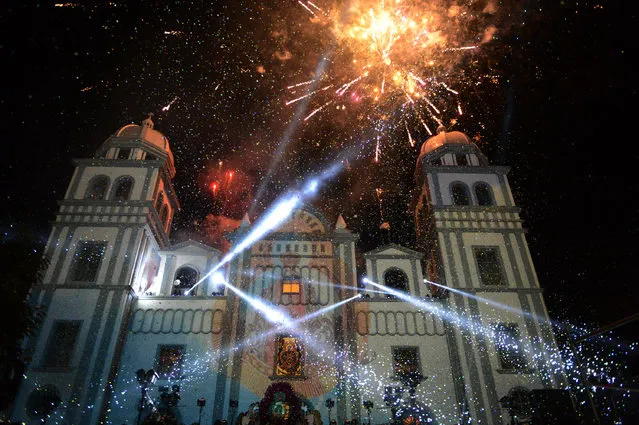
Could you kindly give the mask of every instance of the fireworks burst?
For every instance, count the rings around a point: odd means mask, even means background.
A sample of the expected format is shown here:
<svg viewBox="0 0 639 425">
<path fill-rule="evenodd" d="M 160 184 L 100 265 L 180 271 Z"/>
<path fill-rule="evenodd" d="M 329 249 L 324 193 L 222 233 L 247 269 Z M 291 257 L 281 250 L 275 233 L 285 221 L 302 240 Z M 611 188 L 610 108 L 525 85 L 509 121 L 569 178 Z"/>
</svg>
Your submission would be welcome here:
<svg viewBox="0 0 639 425">
<path fill-rule="evenodd" d="M 310 98 L 309 111 L 304 120 L 334 111 L 356 110 L 357 122 L 375 130 L 381 135 L 398 125 L 405 129 L 410 147 L 415 144 L 411 128 L 423 128 L 428 135 L 432 135 L 434 127 L 455 121 L 462 113 L 460 91 L 483 83 L 487 76 L 477 71 L 481 61 L 481 45 L 490 41 L 495 33 L 495 28 L 486 22 L 495 8 L 490 4 L 479 9 L 475 2 L 460 5 L 445 1 L 396 1 L 368 1 L 354 2 L 348 8 L 325 10 L 309 3 L 298 2 L 313 16 L 312 23 L 322 26 L 318 33 L 324 33 L 322 47 L 326 51 L 333 51 L 329 70 L 314 80 L 292 83 L 287 88 L 289 96 L 286 106 Z M 381 149 L 378 139 L 375 150 L 375 162 L 380 161 Z M 487 81 L 496 82 L 491 75 Z"/>
</svg>

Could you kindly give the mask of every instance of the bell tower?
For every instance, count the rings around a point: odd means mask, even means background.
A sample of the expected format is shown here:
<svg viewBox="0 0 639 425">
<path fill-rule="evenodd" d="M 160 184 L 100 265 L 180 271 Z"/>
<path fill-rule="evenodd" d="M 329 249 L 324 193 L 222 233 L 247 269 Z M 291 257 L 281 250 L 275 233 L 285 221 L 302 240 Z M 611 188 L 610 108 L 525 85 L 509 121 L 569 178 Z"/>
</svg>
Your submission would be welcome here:
<svg viewBox="0 0 639 425">
<path fill-rule="evenodd" d="M 144 293 L 156 279 L 160 263 L 158 251 L 168 245 L 172 218 L 179 206 L 171 181 L 175 174 L 174 160 L 167 138 L 155 128 L 150 115 L 141 125 L 131 124 L 122 127 L 102 144 L 93 157 L 73 160 L 75 169 L 64 198 L 61 202 L 44 252 L 50 263 L 42 280 L 32 288 L 31 301 L 46 313 L 39 333 L 26 341 L 25 353 L 31 360 L 19 393 L 15 399 L 13 416 L 21 420 L 26 417 L 39 424 L 39 417 L 33 413 L 34 400 L 39 400 L 44 390 L 50 397 L 59 399 L 60 405 L 53 414 L 65 423 L 96 423 L 109 392 L 119 361 L 119 354 L 131 302 L 137 293 Z"/>
<path fill-rule="evenodd" d="M 499 401 L 514 387 L 521 386 L 530 390 L 560 388 L 565 381 L 560 370 L 550 370 L 550 365 L 555 364 L 556 345 L 519 214 L 520 210 L 515 204 L 508 181 L 509 167 L 491 165 L 479 149 L 464 133 L 439 127 L 438 133 L 423 144 L 417 162 L 415 176 L 419 194 L 414 211 L 419 249 L 426 254 L 426 275 L 433 293 L 447 292 L 447 306 L 460 320 L 458 324 L 447 324 L 448 346 L 459 354 L 453 357 L 452 371 L 458 376 L 456 393 L 459 406 L 467 404 L 472 416 L 482 423 L 502 424 Z"/>
</svg>

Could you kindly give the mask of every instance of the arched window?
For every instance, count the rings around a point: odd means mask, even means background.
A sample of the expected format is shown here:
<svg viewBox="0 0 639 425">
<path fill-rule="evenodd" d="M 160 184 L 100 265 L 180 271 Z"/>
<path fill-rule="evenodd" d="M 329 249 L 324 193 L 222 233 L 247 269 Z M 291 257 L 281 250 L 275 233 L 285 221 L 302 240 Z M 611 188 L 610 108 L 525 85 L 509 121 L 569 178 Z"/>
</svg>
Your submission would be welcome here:
<svg viewBox="0 0 639 425">
<path fill-rule="evenodd" d="M 454 183 L 451 187 L 453 205 L 470 205 L 470 199 L 468 187 L 463 183 L 457 182 L 459 183 Z"/>
<path fill-rule="evenodd" d="M 401 270 L 397 268 L 389 268 L 384 274 L 384 284 L 388 287 L 397 291 L 408 292 L 408 276 Z M 386 296 L 389 298 L 396 298 L 390 294 Z"/>
<path fill-rule="evenodd" d="M 108 177 L 103 175 L 95 177 L 90 181 L 85 195 L 85 199 L 98 200 L 104 200 L 106 196 L 106 192 L 110 181 Z"/>
<path fill-rule="evenodd" d="M 164 227 L 165 226 L 166 226 L 168 219 L 168 208 L 166 204 L 163 204 L 160 211 L 160 220 Z"/>
<path fill-rule="evenodd" d="M 174 296 L 182 296 L 187 295 L 187 291 L 193 287 L 196 283 L 198 279 L 198 271 L 191 267 L 186 266 L 180 268 L 176 271 L 175 276 L 173 283 L 172 294 Z M 188 295 L 197 295 L 195 290 L 188 293 Z"/>
<path fill-rule="evenodd" d="M 160 192 L 156 200 L 155 204 L 155 208 L 158 213 L 159 213 L 160 209 L 164 203 L 164 193 L 162 192 Z"/>
<path fill-rule="evenodd" d="M 494 205 L 495 204 L 491 188 L 488 184 L 481 182 L 475 185 L 475 194 L 479 205 L 486 206 Z"/>
<path fill-rule="evenodd" d="M 115 184 L 115 188 L 112 196 L 114 200 L 123 201 L 130 199 L 131 192 L 134 182 L 133 178 L 129 176 L 124 176 L 126 177 L 121 177 L 117 180 Z"/>
</svg>

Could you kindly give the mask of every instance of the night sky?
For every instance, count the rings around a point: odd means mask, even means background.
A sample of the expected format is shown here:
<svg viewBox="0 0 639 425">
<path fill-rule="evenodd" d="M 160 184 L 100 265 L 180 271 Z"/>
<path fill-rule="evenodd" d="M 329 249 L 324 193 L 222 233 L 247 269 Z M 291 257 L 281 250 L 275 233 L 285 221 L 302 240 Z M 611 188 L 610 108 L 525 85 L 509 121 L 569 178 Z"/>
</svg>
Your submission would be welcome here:
<svg viewBox="0 0 639 425">
<path fill-rule="evenodd" d="M 350 227 L 361 234 L 360 249 L 367 250 L 382 244 L 381 219 L 390 223 L 392 241 L 411 247 L 415 240 L 408 208 L 413 195 L 413 172 L 420 145 L 430 135 L 399 107 L 372 108 L 366 99 L 341 110 L 334 104 L 305 121 L 300 120 L 325 101 L 319 98 L 286 106 L 295 95 L 285 87 L 311 79 L 321 59 L 328 57 L 326 75 L 336 81 L 351 69 L 343 66 L 344 52 L 328 38 L 328 26 L 316 21 L 297 1 L 145 2 L 85 1 L 57 7 L 54 2 L 11 2 L 3 4 L 0 46 L 4 75 L 0 88 L 2 161 L 2 229 L 7 232 L 18 224 L 34 228 L 45 240 L 59 200 L 63 197 L 72 172 L 71 158 L 90 157 L 107 137 L 127 123 L 140 121 L 153 111 L 156 128 L 169 138 L 179 171 L 174 182 L 183 209 L 174 220 L 173 241 L 195 236 L 208 214 L 237 220 L 249 209 L 253 220 L 275 196 L 328 166 L 347 151 L 351 153 L 347 168 L 323 187 L 315 205 L 333 221 L 342 212 Z M 475 24 L 497 29 L 494 37 L 467 57 L 457 56 L 454 70 L 446 70 L 447 82 L 460 93 L 441 110 L 445 125 L 473 137 L 493 164 L 511 166 L 510 183 L 522 213 L 533 258 L 552 316 L 605 324 L 636 313 L 639 294 L 635 269 L 639 189 L 634 177 L 637 161 L 632 110 L 637 100 L 632 65 L 632 31 L 637 25 L 636 15 L 620 3 L 601 1 L 509 1 L 459 2 L 477 11 L 489 3 L 496 7 Z M 383 134 L 380 162 L 374 163 L 377 134 Z M 465 114 L 452 118 L 458 100 Z M 210 185 L 215 180 L 222 187 L 214 195 Z M 459 33 L 472 38 L 471 29 L 462 28 Z M 406 127 L 417 143 L 410 147 Z M 328 10 L 332 2 L 315 2 Z M 432 131 L 438 126 L 432 119 L 427 123 Z M 377 191 L 382 188 L 381 214 Z M 229 185 L 228 171 L 235 173 Z"/>
</svg>

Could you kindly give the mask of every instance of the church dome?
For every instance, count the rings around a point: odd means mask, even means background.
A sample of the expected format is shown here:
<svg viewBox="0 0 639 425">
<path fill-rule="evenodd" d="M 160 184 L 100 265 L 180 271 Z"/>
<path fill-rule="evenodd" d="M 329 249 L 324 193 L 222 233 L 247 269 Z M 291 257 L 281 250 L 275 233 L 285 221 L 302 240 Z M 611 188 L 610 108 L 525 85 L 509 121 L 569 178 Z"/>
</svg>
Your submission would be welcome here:
<svg viewBox="0 0 639 425">
<path fill-rule="evenodd" d="M 115 133 L 116 137 L 140 138 L 148 142 L 165 151 L 170 151 L 168 140 L 162 133 L 151 128 L 146 128 L 140 125 L 134 124 L 129 124 L 124 126 Z"/>
<path fill-rule="evenodd" d="M 168 139 L 160 132 L 153 129 L 154 124 L 150 116 L 142 122 L 142 125 L 130 124 L 124 126 L 115 133 L 115 137 L 137 139 L 145 141 L 156 147 L 166 153 L 172 165 L 174 162 L 174 158 L 170 148 Z"/>
<path fill-rule="evenodd" d="M 445 145 L 474 145 L 468 137 L 468 136 L 461 132 L 457 131 L 447 132 L 444 126 L 440 126 L 437 130 L 438 134 L 429 138 L 422 146 L 420 152 L 420 156 L 429 154 L 438 148 Z"/>
</svg>

